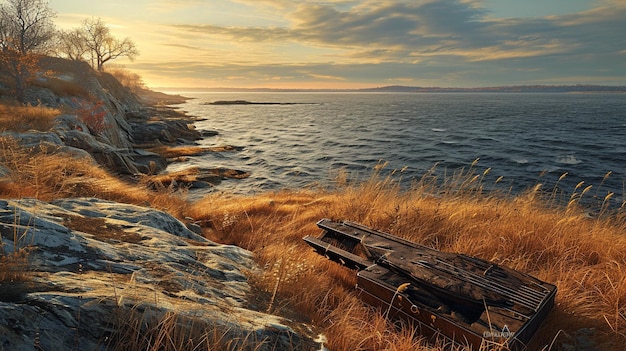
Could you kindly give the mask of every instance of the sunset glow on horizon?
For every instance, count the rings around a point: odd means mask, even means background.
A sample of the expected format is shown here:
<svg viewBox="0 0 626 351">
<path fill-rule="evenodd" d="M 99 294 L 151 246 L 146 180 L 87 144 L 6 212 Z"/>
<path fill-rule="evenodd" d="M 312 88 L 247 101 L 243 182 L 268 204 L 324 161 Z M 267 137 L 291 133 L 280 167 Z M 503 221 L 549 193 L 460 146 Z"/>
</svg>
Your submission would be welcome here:
<svg viewBox="0 0 626 351">
<path fill-rule="evenodd" d="M 389 85 L 464 87 L 543 84 L 548 85 L 575 84 L 626 85 L 626 0 L 527 0 L 325 0 L 153 0 L 90 2 L 79 0 L 50 0 L 50 7 L 58 13 L 54 23 L 61 29 L 78 27 L 85 18 L 100 17 L 111 29 L 114 36 L 132 38 L 140 52 L 135 61 L 114 61 L 141 75 L 149 87 L 194 88 L 363 88 Z"/>
</svg>

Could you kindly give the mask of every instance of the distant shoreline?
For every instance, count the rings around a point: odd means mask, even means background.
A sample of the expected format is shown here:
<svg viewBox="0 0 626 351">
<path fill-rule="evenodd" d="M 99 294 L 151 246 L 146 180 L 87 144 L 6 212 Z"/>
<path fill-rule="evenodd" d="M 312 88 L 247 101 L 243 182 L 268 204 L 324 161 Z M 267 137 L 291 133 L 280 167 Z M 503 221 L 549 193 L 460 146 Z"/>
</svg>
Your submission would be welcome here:
<svg viewBox="0 0 626 351">
<path fill-rule="evenodd" d="M 244 100 L 219 100 L 221 101 L 207 102 L 202 105 L 294 105 L 309 104 L 313 103 L 304 103 L 282 102 L 256 102 Z"/>
<path fill-rule="evenodd" d="M 288 89 L 266 88 L 228 88 L 224 87 L 212 88 L 177 88 L 159 87 L 153 89 L 164 92 L 189 93 L 196 93 L 221 92 L 225 93 L 234 92 L 260 92 L 283 93 L 296 93 L 300 92 L 307 93 L 399 93 L 626 93 L 626 86 L 581 85 L 522 85 L 520 86 L 506 86 L 484 87 L 465 88 L 425 87 L 403 86 L 386 86 L 373 88 L 351 89 Z"/>
</svg>

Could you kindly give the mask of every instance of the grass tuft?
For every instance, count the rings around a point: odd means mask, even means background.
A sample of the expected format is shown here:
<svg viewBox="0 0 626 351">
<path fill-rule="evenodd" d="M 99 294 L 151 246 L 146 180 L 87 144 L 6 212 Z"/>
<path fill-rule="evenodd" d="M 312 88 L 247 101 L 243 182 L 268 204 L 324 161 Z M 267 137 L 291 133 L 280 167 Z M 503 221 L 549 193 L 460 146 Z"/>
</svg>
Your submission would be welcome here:
<svg viewBox="0 0 626 351">
<path fill-rule="evenodd" d="M 76 82 L 72 80 L 66 80 L 53 77 L 48 77 L 44 80 L 37 80 L 34 85 L 44 88 L 50 89 L 55 95 L 65 97 L 76 97 L 89 98 L 91 94 L 82 82 Z"/>
<path fill-rule="evenodd" d="M 12 226 L 8 225 L 0 225 L 0 300 L 5 301 L 20 296 L 22 292 L 19 288 L 21 283 L 30 281 L 28 260 L 30 251 L 34 249 L 31 244 L 27 242 L 26 237 L 30 228 L 29 226 L 23 226 L 19 225 L 20 222 L 19 213 L 14 213 L 14 221 Z"/>
<path fill-rule="evenodd" d="M 6 104 L 2 103 L 0 106 L 0 131 L 24 132 L 29 130 L 48 131 L 53 125 L 54 118 L 61 114 L 61 110 L 42 106 L 23 106 L 16 104 Z"/>
<path fill-rule="evenodd" d="M 3 169 L 0 179 L 0 198 L 17 198 L 32 197 L 47 201 L 60 198 L 83 197 L 95 197 L 108 200 L 132 204 L 150 206 L 154 208 L 167 211 L 178 218 L 183 218 L 183 213 L 188 205 L 184 193 L 176 192 L 168 188 L 160 188 L 152 191 L 144 184 L 125 180 L 109 172 L 92 161 L 73 157 L 42 147 L 27 149 L 20 146 L 15 140 L 5 137 L 0 137 L 0 165 Z"/>
<path fill-rule="evenodd" d="M 142 312 L 135 308 L 129 312 L 120 310 L 114 321 L 114 327 L 115 331 L 109 338 L 107 349 L 112 350 L 137 351 L 141 350 L 158 351 L 209 350 L 225 350 L 230 351 L 262 349 L 263 341 L 255 340 L 255 335 L 238 335 L 225 327 L 212 325 L 197 318 L 185 316 L 174 312 L 162 313 L 156 311 L 146 310 Z"/>
</svg>

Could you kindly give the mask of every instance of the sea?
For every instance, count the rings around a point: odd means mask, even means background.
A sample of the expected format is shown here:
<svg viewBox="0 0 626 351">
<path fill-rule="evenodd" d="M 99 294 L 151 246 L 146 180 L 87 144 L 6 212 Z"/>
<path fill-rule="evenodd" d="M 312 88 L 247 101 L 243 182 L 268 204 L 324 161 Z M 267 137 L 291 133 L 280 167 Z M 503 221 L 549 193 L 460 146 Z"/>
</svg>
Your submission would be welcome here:
<svg viewBox="0 0 626 351">
<path fill-rule="evenodd" d="M 376 176 L 392 180 L 407 190 L 426 177 L 444 182 L 461 173 L 478 175 L 484 190 L 517 194 L 539 185 L 545 192 L 559 195 L 565 202 L 591 185 L 584 193 L 583 200 L 591 205 L 606 203 L 619 207 L 623 204 L 626 181 L 626 94 L 613 93 L 422 93 L 306 92 L 236 92 L 182 93 L 191 100 L 176 107 L 200 119 L 195 125 L 198 130 L 214 130 L 220 134 L 198 141 L 203 146 L 236 146 L 238 151 L 214 152 L 192 158 L 186 162 L 169 165 L 172 171 L 188 167 L 226 167 L 249 172 L 248 179 L 229 179 L 210 190 L 242 195 L 285 189 L 295 189 L 314 186 L 333 187 L 341 173 L 354 183 Z M 218 101 L 249 101 L 252 104 L 211 104 Z"/>
</svg>

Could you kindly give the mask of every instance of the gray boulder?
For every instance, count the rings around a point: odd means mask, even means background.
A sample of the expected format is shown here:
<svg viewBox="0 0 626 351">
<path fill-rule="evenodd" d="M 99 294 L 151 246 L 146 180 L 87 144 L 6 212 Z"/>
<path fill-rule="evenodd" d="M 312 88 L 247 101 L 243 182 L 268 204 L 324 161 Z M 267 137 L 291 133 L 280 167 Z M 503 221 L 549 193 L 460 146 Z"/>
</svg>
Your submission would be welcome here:
<svg viewBox="0 0 626 351">
<path fill-rule="evenodd" d="M 147 325 L 151 322 L 175 314 L 182 325 L 196 324 L 219 329 L 226 338 L 242 346 L 252 343 L 257 350 L 290 349 L 313 349 L 318 347 L 305 335 L 298 334 L 279 317 L 247 309 L 247 295 L 252 291 L 245 274 L 256 270 L 251 253 L 239 247 L 216 244 L 188 229 L 182 222 L 163 212 L 148 208 L 91 198 L 79 198 L 44 202 L 32 199 L 14 200 L 0 200 L 0 226 L 3 254 L 10 257 L 15 250 L 26 248 L 30 250 L 25 281 L 0 282 L 0 350 L 90 350 L 107 349 L 115 336 L 125 332 L 132 325 Z M 307 330 L 303 325 L 297 330 Z"/>
</svg>

